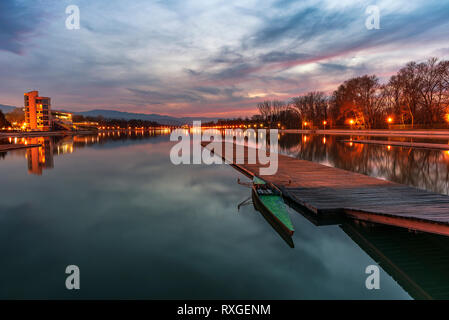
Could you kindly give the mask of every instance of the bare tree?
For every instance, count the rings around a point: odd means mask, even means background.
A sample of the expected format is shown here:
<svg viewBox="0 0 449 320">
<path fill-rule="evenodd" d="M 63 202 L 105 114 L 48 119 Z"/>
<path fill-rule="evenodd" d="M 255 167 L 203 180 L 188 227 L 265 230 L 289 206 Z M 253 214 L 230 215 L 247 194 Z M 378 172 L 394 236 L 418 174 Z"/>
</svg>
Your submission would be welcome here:
<svg viewBox="0 0 449 320">
<path fill-rule="evenodd" d="M 333 97 L 334 106 L 338 111 L 338 118 L 353 118 L 363 127 L 372 128 L 381 126 L 385 115 L 385 105 L 384 103 L 385 95 L 383 87 L 379 82 L 378 78 L 374 75 L 366 75 L 350 79 L 346 81 L 334 92 Z"/>
<path fill-rule="evenodd" d="M 310 92 L 305 95 L 297 97 L 292 98 L 292 106 L 298 114 L 301 121 L 305 121 L 317 124 L 319 124 L 327 118 L 328 102 L 329 98 L 325 96 L 324 92 Z"/>
<path fill-rule="evenodd" d="M 430 125 L 441 122 L 448 108 L 448 88 L 449 61 L 444 61 L 438 62 L 437 58 L 432 58 L 423 63 L 410 62 L 403 68 L 399 70 L 398 74 L 391 77 L 388 86 L 388 101 L 394 105 L 394 112 L 400 118 L 403 123 L 408 122 L 414 127 L 415 122 L 423 124 Z"/>
<path fill-rule="evenodd" d="M 318 125 L 325 120 L 332 126 L 336 124 L 343 124 L 351 117 L 359 128 L 381 128 L 386 126 L 388 116 L 394 116 L 397 122 L 404 124 L 409 124 L 413 127 L 417 124 L 430 126 L 434 127 L 438 123 L 442 123 L 445 119 L 449 123 L 449 61 L 440 61 L 436 58 L 432 58 L 423 63 L 410 62 L 389 79 L 388 83 L 382 85 L 376 75 L 366 75 L 349 79 L 339 86 L 329 98 L 323 92 L 310 92 L 304 95 L 292 98 L 291 103 L 287 104 L 281 101 L 265 101 L 256 105 L 264 121 L 271 124 L 277 121 L 299 124 L 304 121 Z"/>
<path fill-rule="evenodd" d="M 258 102 L 257 107 L 259 111 L 259 112 L 263 118 L 263 120 L 268 122 L 271 117 L 272 113 L 272 108 L 271 101 L 265 101 L 261 103 L 259 103 Z"/>
<path fill-rule="evenodd" d="M 257 106 L 259 112 L 263 118 L 263 120 L 269 124 L 270 126 L 274 123 L 280 121 L 281 121 L 282 115 L 288 109 L 288 105 L 283 101 L 276 100 L 270 101 L 269 102 L 268 100 L 261 103 L 258 103 Z"/>
</svg>

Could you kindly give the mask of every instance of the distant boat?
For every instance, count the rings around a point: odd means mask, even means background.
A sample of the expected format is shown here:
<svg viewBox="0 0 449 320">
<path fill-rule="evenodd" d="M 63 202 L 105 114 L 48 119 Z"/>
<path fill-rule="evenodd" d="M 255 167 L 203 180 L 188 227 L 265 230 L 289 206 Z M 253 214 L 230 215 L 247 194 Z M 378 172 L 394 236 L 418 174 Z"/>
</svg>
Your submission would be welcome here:
<svg viewBox="0 0 449 320">
<path fill-rule="evenodd" d="M 254 176 L 252 188 L 252 196 L 254 205 L 258 211 L 259 211 L 265 216 L 269 216 L 276 224 L 280 226 L 282 230 L 290 236 L 292 236 L 294 232 L 294 228 L 285 204 L 283 200 L 281 191 L 273 185 L 259 178 Z"/>
</svg>

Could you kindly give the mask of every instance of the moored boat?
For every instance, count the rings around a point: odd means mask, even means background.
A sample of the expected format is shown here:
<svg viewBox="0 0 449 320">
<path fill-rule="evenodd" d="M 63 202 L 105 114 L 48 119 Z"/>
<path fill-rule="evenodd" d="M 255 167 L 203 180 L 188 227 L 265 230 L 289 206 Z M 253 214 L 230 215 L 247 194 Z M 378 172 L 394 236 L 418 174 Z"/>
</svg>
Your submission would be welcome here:
<svg viewBox="0 0 449 320">
<path fill-rule="evenodd" d="M 285 232 L 290 236 L 294 234 L 294 228 L 285 204 L 283 200 L 281 191 L 278 188 L 271 184 L 266 182 L 258 177 L 254 177 L 253 180 L 252 190 L 252 194 L 253 202 L 257 209 L 274 220 L 282 229 Z"/>
</svg>

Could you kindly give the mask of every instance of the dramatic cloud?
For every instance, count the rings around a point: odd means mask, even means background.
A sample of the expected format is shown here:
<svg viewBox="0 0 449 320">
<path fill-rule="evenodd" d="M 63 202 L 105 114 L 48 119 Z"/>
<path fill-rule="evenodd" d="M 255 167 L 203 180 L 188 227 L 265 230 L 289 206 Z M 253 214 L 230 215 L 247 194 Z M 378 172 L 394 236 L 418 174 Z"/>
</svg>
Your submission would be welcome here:
<svg viewBox="0 0 449 320">
<path fill-rule="evenodd" d="M 251 115 L 255 110 L 256 103 L 264 99 L 287 99 L 311 90 L 331 91 L 347 78 L 368 73 L 376 73 L 383 81 L 409 60 L 421 61 L 433 56 L 448 59 L 449 2 L 436 0 L 397 1 L 301 0 L 227 0 L 157 1 L 83 0 L 65 1 L 37 0 L 32 2 L 21 0 L 2 0 L 0 4 L 0 56 L 1 72 L 0 103 L 20 106 L 23 92 L 34 88 L 53 98 L 53 106 L 76 111 L 98 108 L 138 112 L 190 116 L 201 114 L 224 116 Z M 67 30 L 65 26 L 65 7 L 72 4 L 78 5 L 81 13 L 81 30 Z M 377 5 L 380 10 L 380 29 L 369 30 L 365 27 L 366 9 L 370 5 Z"/>
<path fill-rule="evenodd" d="M 0 50 L 7 51 L 18 54 L 20 54 L 23 47 L 28 37 L 32 35 L 36 28 L 40 23 L 42 19 L 41 13 L 32 6 L 28 5 L 22 1 L 6 0 L 2 0 L 0 3 Z"/>
</svg>

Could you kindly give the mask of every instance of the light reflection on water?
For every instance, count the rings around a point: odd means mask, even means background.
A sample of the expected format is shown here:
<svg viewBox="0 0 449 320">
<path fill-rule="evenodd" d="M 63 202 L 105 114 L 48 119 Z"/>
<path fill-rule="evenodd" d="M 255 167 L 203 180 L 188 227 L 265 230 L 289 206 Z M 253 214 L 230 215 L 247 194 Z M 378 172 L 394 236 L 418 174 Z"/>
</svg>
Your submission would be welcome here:
<svg viewBox="0 0 449 320">
<path fill-rule="evenodd" d="M 371 227 L 344 222 L 309 221 L 310 217 L 304 216 L 291 209 L 291 215 L 296 231 L 293 237 L 295 248 L 291 249 L 251 205 L 237 209 L 237 205 L 250 196 L 250 189 L 236 183 L 237 178 L 245 179 L 228 165 L 173 166 L 169 160 L 170 143 L 168 136 L 151 133 L 105 134 L 88 136 L 35 138 L 26 142 L 43 144 L 40 148 L 11 151 L 1 156 L 0 247 L 2 254 L 0 280 L 0 298 L 224 298 L 299 299 L 322 298 L 398 299 L 440 297 L 437 289 L 449 283 L 445 271 L 447 256 L 446 237 L 417 235 L 393 228 Z M 447 160 L 438 152 L 411 151 L 406 149 L 344 144 L 338 141 L 341 137 L 280 134 L 281 152 L 297 157 L 414 185 L 447 192 Z M 64 289 L 65 267 L 69 264 L 78 264 L 81 270 L 81 291 L 71 292 Z M 380 291 L 368 291 L 365 287 L 365 267 L 378 262 L 382 266 Z M 417 264 L 423 266 L 418 270 L 408 268 Z M 411 244 L 420 242 L 419 250 Z M 424 254 L 428 246 L 431 257 Z"/>
<path fill-rule="evenodd" d="M 279 144 L 281 152 L 296 158 L 317 162 L 327 165 L 407 185 L 442 194 L 449 194 L 449 154 L 447 150 L 434 150 L 382 145 L 351 143 L 345 143 L 341 140 L 360 139 L 369 140 L 371 137 L 352 137 L 346 136 L 285 134 L 280 137 Z M 382 140 L 375 136 L 372 140 Z M 409 141 L 410 138 L 401 140 Z"/>
</svg>

